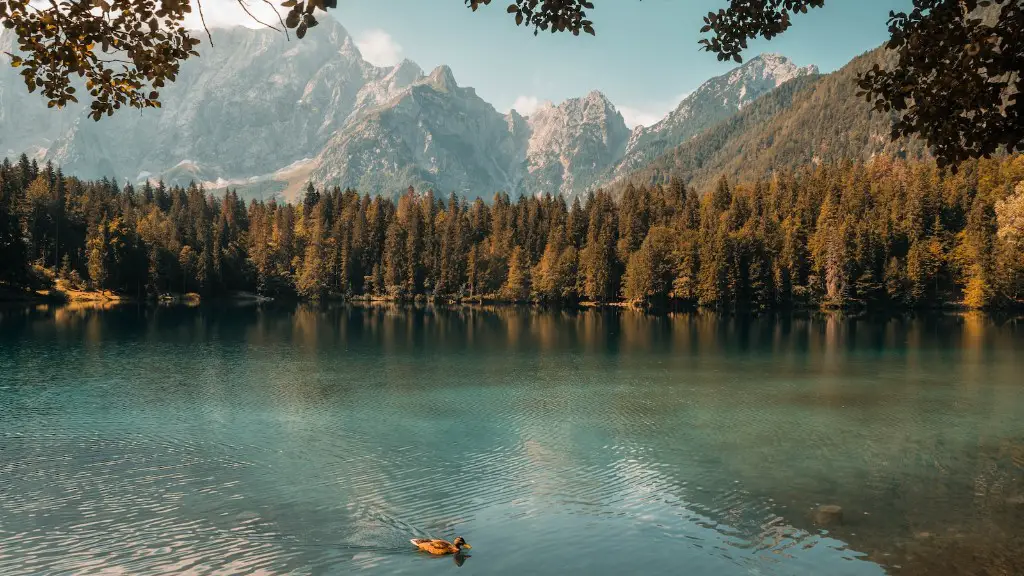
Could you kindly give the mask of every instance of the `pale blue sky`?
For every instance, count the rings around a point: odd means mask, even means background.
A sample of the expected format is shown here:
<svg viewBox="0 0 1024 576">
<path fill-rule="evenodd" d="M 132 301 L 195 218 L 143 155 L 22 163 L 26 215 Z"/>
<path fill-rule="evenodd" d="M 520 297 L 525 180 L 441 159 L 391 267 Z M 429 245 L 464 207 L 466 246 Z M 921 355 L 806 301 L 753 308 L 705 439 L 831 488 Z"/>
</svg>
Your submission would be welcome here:
<svg viewBox="0 0 1024 576">
<path fill-rule="evenodd" d="M 527 29 L 516 26 L 505 10 L 508 1 L 497 0 L 473 14 L 461 0 L 341 0 L 331 12 L 355 38 L 368 60 L 385 65 L 405 56 L 428 71 L 439 64 L 449 64 L 460 86 L 474 86 L 480 96 L 505 112 L 518 100 L 521 105 L 546 100 L 557 102 L 598 89 L 605 93 L 623 113 L 629 123 L 647 123 L 669 111 L 686 94 L 711 77 L 731 69 L 735 64 L 718 62 L 714 55 L 697 50 L 703 15 L 726 5 L 726 0 L 596 0 L 591 16 L 597 31 L 597 37 L 544 34 L 535 37 Z M 815 64 L 825 72 L 838 68 L 857 55 L 881 44 L 887 37 L 888 10 L 909 8 L 910 0 L 828 0 L 825 7 L 795 17 L 791 30 L 770 42 L 754 41 L 745 57 L 768 51 L 783 54 L 799 65 Z M 230 0 L 211 6 L 204 1 L 208 19 L 221 24 L 245 18 Z"/>
</svg>

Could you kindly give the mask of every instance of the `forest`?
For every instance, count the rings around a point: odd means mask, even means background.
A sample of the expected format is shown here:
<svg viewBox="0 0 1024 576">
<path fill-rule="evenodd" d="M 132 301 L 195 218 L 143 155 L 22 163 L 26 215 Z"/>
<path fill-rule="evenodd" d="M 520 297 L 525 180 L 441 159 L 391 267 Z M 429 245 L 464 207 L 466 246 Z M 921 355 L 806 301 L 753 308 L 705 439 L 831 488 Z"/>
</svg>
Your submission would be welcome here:
<svg viewBox="0 0 1024 576">
<path fill-rule="evenodd" d="M 1016 155 L 964 163 L 955 174 L 926 160 L 901 160 L 880 156 L 868 162 L 842 162 L 779 172 L 764 181 L 732 182 L 722 176 L 707 190 L 692 189 L 677 179 L 650 186 L 627 185 L 616 196 L 600 190 L 568 204 L 562 197 L 495 194 L 489 202 L 411 189 L 392 198 L 308 186 L 300 202 L 244 201 L 232 190 L 215 197 L 200 186 L 120 185 L 113 180 L 83 181 L 23 157 L 0 164 L 0 284 L 8 292 L 34 290 L 56 282 L 57 287 L 110 291 L 141 299 L 196 292 L 205 300 L 246 292 L 282 299 L 432 299 L 438 301 L 494 301 L 567 305 L 623 303 L 640 306 L 688 306 L 760 310 L 789 307 L 857 308 L 1018 307 L 1024 302 L 1024 157 Z"/>
</svg>

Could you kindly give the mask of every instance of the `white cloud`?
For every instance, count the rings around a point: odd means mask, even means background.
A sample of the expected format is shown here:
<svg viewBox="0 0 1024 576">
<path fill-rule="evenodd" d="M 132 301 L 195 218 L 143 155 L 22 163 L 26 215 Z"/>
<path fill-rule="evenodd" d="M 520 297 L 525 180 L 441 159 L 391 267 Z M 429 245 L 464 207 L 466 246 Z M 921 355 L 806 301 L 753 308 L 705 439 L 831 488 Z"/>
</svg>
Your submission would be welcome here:
<svg viewBox="0 0 1024 576">
<path fill-rule="evenodd" d="M 541 106 L 542 102 L 539 98 L 532 96 L 520 95 L 512 104 L 511 108 L 515 110 L 521 115 L 528 116 L 538 109 Z"/>
<path fill-rule="evenodd" d="M 670 112 L 676 108 L 682 100 L 686 98 L 690 93 L 686 92 L 669 101 L 655 102 L 637 106 L 619 105 L 615 106 L 622 115 L 627 126 L 632 129 L 637 126 L 650 126 L 656 123 L 662 119 Z"/>
<path fill-rule="evenodd" d="M 366 61 L 377 66 L 393 66 L 402 60 L 403 48 L 385 30 L 373 29 L 358 34 L 355 39 L 355 43 L 361 54 Z"/>
<path fill-rule="evenodd" d="M 649 126 L 659 121 L 666 114 L 648 110 L 644 110 L 626 106 L 617 106 L 618 110 L 621 114 L 626 124 L 629 128 L 633 128 L 637 126 Z"/>
</svg>

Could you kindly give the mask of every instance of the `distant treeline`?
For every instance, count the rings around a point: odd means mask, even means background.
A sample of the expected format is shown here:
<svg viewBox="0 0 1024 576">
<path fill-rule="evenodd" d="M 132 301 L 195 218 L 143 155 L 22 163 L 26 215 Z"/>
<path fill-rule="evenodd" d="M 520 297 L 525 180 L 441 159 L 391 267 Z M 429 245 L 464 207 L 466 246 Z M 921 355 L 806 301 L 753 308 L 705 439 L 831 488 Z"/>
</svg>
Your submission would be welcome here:
<svg viewBox="0 0 1024 576">
<path fill-rule="evenodd" d="M 793 305 L 891 307 L 931 307 L 958 304 L 974 307 L 1004 307 L 1020 305 L 1024 289 L 1024 160 L 1018 156 L 963 164 L 955 176 L 928 163 L 877 159 L 867 164 L 843 163 L 778 174 L 770 180 L 737 184 L 722 179 L 703 195 L 677 181 L 644 187 L 628 186 L 619 199 L 601 191 L 569 205 L 559 196 L 509 198 L 500 192 L 489 202 L 409 191 L 394 198 L 370 197 L 351 190 L 308 188 L 300 204 L 242 200 L 232 190 L 217 199 L 199 187 L 121 186 L 111 180 L 88 182 L 65 176 L 49 164 L 42 168 L 25 158 L 0 165 L 0 284 L 28 288 L 44 272 L 75 286 L 139 295 L 192 292 L 214 297 L 237 291 L 298 298 L 360 297 L 469 299 L 563 303 L 623 301 L 643 305 L 681 303 L 717 307 L 769 308 Z"/>
</svg>

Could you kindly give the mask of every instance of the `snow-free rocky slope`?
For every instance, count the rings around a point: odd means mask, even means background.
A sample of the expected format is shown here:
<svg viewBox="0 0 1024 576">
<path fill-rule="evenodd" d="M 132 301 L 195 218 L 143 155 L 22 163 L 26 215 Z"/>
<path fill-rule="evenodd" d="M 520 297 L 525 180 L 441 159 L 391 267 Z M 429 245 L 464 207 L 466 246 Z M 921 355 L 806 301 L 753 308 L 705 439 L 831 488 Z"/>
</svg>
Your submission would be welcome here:
<svg viewBox="0 0 1024 576">
<path fill-rule="evenodd" d="M 275 31 L 238 28 L 214 30 L 215 44 L 184 64 L 177 81 L 162 91 L 162 109 L 120 112 L 97 123 L 87 118 L 85 106 L 77 105 L 61 111 L 48 110 L 39 95 L 27 93 L 16 70 L 0 54 L 0 153 L 10 156 L 23 152 L 60 164 L 67 173 L 87 178 L 114 177 L 127 182 L 159 177 L 170 183 L 204 182 L 209 189 L 234 185 L 253 191 L 299 190 L 308 181 L 390 195 L 412 186 L 487 198 L 495 192 L 580 195 L 627 175 L 791 79 L 817 72 L 813 67 L 800 68 L 781 56 L 763 55 L 722 76 L 711 79 L 685 98 L 666 118 L 651 127 L 629 130 L 613 104 L 598 91 L 554 105 L 548 103 L 526 118 L 514 110 L 504 115 L 478 96 L 473 88 L 459 86 L 452 70 L 443 65 L 426 74 L 408 59 L 393 67 L 376 67 L 364 61 L 347 31 L 333 19 L 327 19 L 302 41 L 288 41 Z M 0 33 L 0 48 L 10 50 L 10 33 Z"/>
</svg>

